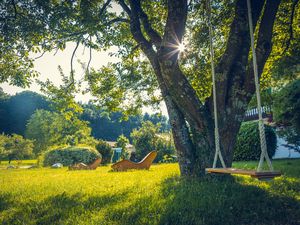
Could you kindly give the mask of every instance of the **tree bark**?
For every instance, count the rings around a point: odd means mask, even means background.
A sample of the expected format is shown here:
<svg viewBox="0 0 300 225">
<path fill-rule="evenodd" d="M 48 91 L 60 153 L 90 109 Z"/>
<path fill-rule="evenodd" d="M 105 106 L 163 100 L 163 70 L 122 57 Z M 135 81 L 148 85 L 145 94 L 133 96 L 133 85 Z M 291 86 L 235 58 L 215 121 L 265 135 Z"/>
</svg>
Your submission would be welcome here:
<svg viewBox="0 0 300 225">
<path fill-rule="evenodd" d="M 145 13 L 142 8 L 139 0 L 129 0 L 130 9 L 123 0 L 119 0 L 120 4 L 130 17 L 130 27 L 132 35 L 150 61 L 155 73 L 164 99 L 166 103 L 171 125 L 181 173 L 182 176 L 204 176 L 206 167 L 212 167 L 215 148 L 214 143 L 212 98 L 208 99 L 206 103 L 202 104 L 178 64 L 178 55 L 177 46 L 181 43 L 184 33 L 187 14 L 187 0 L 169 0 L 167 19 L 163 38 L 151 26 Z M 248 104 L 254 92 L 253 71 L 249 57 L 250 43 L 246 0 L 237 0 L 235 10 L 235 16 L 231 26 L 228 40 L 225 52 L 216 67 L 217 83 L 217 100 L 219 120 L 221 149 L 226 165 L 231 166 L 236 138 Z M 280 0 L 252 0 L 253 23 L 255 27 L 261 17 L 256 50 L 257 54 L 259 73 L 261 74 L 264 65 L 271 51 L 271 44 L 273 25 Z M 148 37 L 144 36 L 145 31 Z"/>
</svg>

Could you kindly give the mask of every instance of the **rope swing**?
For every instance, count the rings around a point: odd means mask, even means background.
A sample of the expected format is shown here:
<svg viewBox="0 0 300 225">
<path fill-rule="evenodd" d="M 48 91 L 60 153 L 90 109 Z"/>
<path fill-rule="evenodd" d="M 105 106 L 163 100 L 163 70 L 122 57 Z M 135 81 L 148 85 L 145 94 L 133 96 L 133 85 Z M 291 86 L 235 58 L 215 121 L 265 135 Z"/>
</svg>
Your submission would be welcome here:
<svg viewBox="0 0 300 225">
<path fill-rule="evenodd" d="M 215 128 L 214 132 L 215 136 L 215 154 L 213 164 L 213 168 L 207 168 L 206 172 L 210 173 L 233 174 L 249 175 L 256 178 L 261 179 L 271 179 L 276 176 L 280 176 L 282 174 L 279 172 L 273 171 L 273 167 L 270 159 L 267 152 L 267 148 L 265 134 L 264 125 L 262 117 L 261 104 L 260 89 L 257 64 L 256 53 L 254 45 L 254 41 L 253 26 L 251 8 L 250 0 L 247 0 L 248 18 L 250 34 L 251 45 L 253 61 L 253 67 L 255 83 L 257 103 L 258 114 L 259 118 L 259 131 L 260 139 L 261 153 L 259 163 L 256 171 L 254 170 L 247 170 L 239 169 L 227 168 L 223 159 L 220 148 L 220 144 L 218 122 L 217 111 L 216 88 L 215 76 L 214 61 L 213 36 L 212 26 L 211 21 L 211 7 L 210 0 L 206 0 L 208 15 L 209 38 L 210 42 L 210 51 L 211 69 L 213 88 L 213 96 L 214 118 L 214 122 Z M 269 171 L 262 171 L 264 160 L 265 159 L 269 168 Z M 220 161 L 223 168 L 216 168 L 218 157 Z"/>
<path fill-rule="evenodd" d="M 211 18 L 211 11 L 210 0 L 207 0 L 208 20 L 209 34 L 210 46 L 210 50 L 211 70 L 213 87 L 213 99 L 214 117 L 214 121 L 215 129 L 214 127 L 215 145 L 215 153 L 213 165 L 213 168 L 216 168 L 216 166 L 218 158 L 220 159 L 221 164 L 223 168 L 226 168 L 225 162 L 224 162 L 220 148 L 219 134 L 218 123 L 217 110 L 216 91 L 215 78 L 214 59 L 213 39 L 212 29 Z"/>
<path fill-rule="evenodd" d="M 262 117 L 261 105 L 260 88 L 259 80 L 258 75 L 257 61 L 255 48 L 254 45 L 254 39 L 253 26 L 251 9 L 251 5 L 250 0 L 247 0 L 247 6 L 250 35 L 252 53 L 253 61 L 253 67 L 254 73 L 255 85 L 256 91 L 257 105 L 259 120 L 259 131 L 260 139 L 261 153 L 259 163 L 257 170 L 259 173 L 262 169 L 264 160 L 265 157 L 267 163 L 270 170 L 271 171 L 273 171 L 273 167 L 267 152 L 266 140 L 265 135 L 264 125 Z"/>
</svg>

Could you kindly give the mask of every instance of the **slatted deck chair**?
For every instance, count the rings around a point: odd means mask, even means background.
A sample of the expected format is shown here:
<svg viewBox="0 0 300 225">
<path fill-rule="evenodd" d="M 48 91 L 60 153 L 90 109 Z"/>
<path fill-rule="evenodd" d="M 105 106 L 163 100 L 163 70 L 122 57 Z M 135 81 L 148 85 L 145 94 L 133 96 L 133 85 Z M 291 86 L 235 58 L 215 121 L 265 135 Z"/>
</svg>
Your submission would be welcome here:
<svg viewBox="0 0 300 225">
<path fill-rule="evenodd" d="M 149 169 L 153 161 L 156 157 L 157 155 L 157 151 L 152 151 L 146 155 L 141 161 L 137 163 L 124 159 L 112 165 L 113 172 L 114 171 L 126 171 L 132 169 Z"/>
<path fill-rule="evenodd" d="M 101 162 L 101 158 L 97 158 L 95 161 L 88 165 L 87 165 L 83 163 L 78 163 L 71 166 L 69 166 L 69 170 L 94 170 L 98 167 Z"/>
</svg>

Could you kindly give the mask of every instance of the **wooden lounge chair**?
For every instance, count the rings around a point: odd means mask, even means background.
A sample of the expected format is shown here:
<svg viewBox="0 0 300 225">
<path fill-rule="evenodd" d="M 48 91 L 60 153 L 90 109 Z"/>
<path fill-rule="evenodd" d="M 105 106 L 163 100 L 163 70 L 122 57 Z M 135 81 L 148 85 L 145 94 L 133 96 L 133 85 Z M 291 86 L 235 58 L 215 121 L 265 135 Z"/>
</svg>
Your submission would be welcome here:
<svg viewBox="0 0 300 225">
<path fill-rule="evenodd" d="M 124 171 L 132 169 L 149 169 L 153 161 L 156 157 L 157 156 L 157 152 L 156 151 L 152 151 L 144 157 L 141 161 L 137 163 L 124 159 L 112 165 L 113 172 L 114 171 Z"/>
<path fill-rule="evenodd" d="M 97 158 L 95 161 L 88 165 L 87 165 L 83 163 L 78 163 L 71 166 L 69 166 L 69 170 L 94 170 L 98 167 L 101 162 L 101 158 Z"/>
</svg>

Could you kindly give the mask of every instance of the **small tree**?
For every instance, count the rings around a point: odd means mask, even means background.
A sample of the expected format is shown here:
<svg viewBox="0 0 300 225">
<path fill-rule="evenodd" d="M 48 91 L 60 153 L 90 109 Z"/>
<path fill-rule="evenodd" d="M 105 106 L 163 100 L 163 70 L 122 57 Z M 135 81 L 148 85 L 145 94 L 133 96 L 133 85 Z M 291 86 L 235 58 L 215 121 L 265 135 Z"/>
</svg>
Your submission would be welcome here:
<svg viewBox="0 0 300 225">
<path fill-rule="evenodd" d="M 25 139 L 21 136 L 16 134 L 14 134 L 11 136 L 0 135 L 0 150 L 1 158 L 6 158 L 9 160 L 9 164 L 12 160 L 19 160 L 32 156 L 33 143 L 31 140 Z"/>
<path fill-rule="evenodd" d="M 156 144 L 157 138 L 156 134 L 157 134 L 159 130 L 159 125 L 154 125 L 151 121 L 147 121 L 142 123 L 142 127 L 139 129 L 134 129 L 132 133 L 131 132 L 131 137 L 133 141 L 133 145 L 135 146 L 136 152 L 136 157 L 139 161 L 140 160 L 147 154 L 151 151 L 152 151 L 156 149 Z"/>
<path fill-rule="evenodd" d="M 284 129 L 277 133 L 288 142 L 286 146 L 294 150 L 299 151 L 300 147 L 300 78 L 282 88 L 275 96 L 273 109 L 274 117 L 275 122 L 284 126 Z"/>
<path fill-rule="evenodd" d="M 109 144 L 102 140 L 99 140 L 97 144 L 96 145 L 96 150 L 102 155 L 102 159 L 101 163 L 105 164 L 110 163 L 113 152 L 113 151 Z"/>
<path fill-rule="evenodd" d="M 126 158 L 128 157 L 128 153 L 126 147 L 127 143 L 128 145 L 129 143 L 128 137 L 127 139 L 123 134 L 119 136 L 117 140 L 116 147 L 118 147 L 122 148 L 121 158 Z"/>
<path fill-rule="evenodd" d="M 172 136 L 170 135 L 157 135 L 157 138 L 155 150 L 159 151 L 158 152 L 158 154 L 154 162 L 159 162 L 164 161 L 165 158 L 170 158 L 174 156 L 175 154 L 175 147 Z"/>
<path fill-rule="evenodd" d="M 34 141 L 35 145 L 34 149 L 34 153 L 37 155 L 42 152 L 46 150 L 50 147 L 54 145 L 60 145 L 67 144 L 73 146 L 79 144 L 87 144 L 91 145 L 92 140 L 91 136 L 91 130 L 88 126 L 88 124 L 86 121 L 82 121 L 78 119 L 68 120 L 62 115 L 58 113 L 54 112 L 50 112 L 45 110 L 37 110 L 31 117 L 27 124 L 27 128 L 25 133 L 26 137 Z"/>
</svg>

